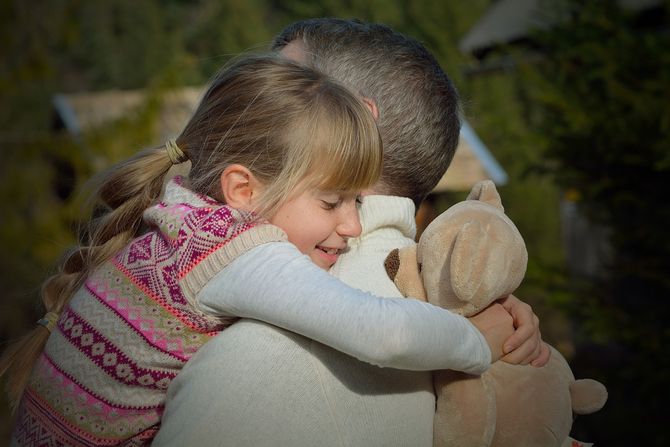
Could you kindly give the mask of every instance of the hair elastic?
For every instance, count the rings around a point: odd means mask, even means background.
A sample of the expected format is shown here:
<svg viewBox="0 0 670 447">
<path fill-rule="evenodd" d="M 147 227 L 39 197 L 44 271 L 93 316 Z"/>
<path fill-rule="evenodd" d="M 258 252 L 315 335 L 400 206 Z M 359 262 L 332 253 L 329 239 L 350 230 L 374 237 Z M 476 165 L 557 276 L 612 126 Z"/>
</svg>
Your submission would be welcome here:
<svg viewBox="0 0 670 447">
<path fill-rule="evenodd" d="M 58 314 L 54 312 L 47 312 L 41 319 L 37 321 L 37 324 L 43 326 L 51 333 L 59 318 Z"/>
<path fill-rule="evenodd" d="M 188 160 L 188 156 L 181 150 L 174 139 L 170 139 L 165 142 L 165 147 L 172 164 L 179 164 L 184 162 Z"/>
</svg>

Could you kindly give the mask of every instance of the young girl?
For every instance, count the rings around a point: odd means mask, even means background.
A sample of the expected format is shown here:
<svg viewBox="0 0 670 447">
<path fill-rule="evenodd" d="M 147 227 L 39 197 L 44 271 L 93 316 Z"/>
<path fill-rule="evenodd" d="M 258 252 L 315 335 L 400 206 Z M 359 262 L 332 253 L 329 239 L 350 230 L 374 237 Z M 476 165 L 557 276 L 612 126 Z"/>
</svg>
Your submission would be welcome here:
<svg viewBox="0 0 670 447">
<path fill-rule="evenodd" d="M 501 344 L 514 329 L 488 341 L 470 322 L 447 311 L 413 300 L 378 298 L 344 285 L 326 272 L 346 246 L 347 239 L 361 233 L 356 208 L 357 192 L 375 183 L 381 170 L 382 147 L 373 118 L 362 102 L 344 88 L 317 72 L 274 57 L 260 56 L 239 59 L 216 77 L 195 113 L 176 142 L 145 151 L 109 170 L 95 194 L 108 210 L 87 230 L 88 244 L 76 248 L 66 258 L 59 273 L 45 283 L 42 297 L 48 312 L 35 330 L 6 353 L 0 372 L 11 366 L 10 386 L 14 399 L 20 399 L 13 439 L 14 445 L 136 445 L 150 443 L 158 428 L 168 386 L 189 358 L 210 338 L 240 317 L 256 318 L 315 339 L 365 361 L 384 366 L 420 370 L 448 368 L 477 373 L 486 369 L 492 358 L 490 345 Z M 167 184 L 162 201 L 157 204 L 168 168 L 189 159 L 192 165 L 188 181 L 177 177 Z"/>
</svg>

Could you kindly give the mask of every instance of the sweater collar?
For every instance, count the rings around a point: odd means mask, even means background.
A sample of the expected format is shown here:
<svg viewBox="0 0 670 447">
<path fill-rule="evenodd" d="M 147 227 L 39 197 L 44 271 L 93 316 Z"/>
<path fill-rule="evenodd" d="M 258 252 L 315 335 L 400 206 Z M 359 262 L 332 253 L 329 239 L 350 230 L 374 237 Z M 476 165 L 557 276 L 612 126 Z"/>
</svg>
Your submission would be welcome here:
<svg viewBox="0 0 670 447">
<path fill-rule="evenodd" d="M 162 201 L 165 205 L 188 204 L 194 207 L 222 206 L 223 204 L 208 196 L 197 193 L 189 189 L 185 179 L 180 176 L 175 176 L 166 183 Z"/>
<path fill-rule="evenodd" d="M 363 196 L 363 200 L 359 210 L 362 229 L 361 237 L 380 229 L 394 229 L 401 232 L 403 236 L 412 239 L 416 236 L 415 207 L 412 200 L 404 197 L 380 195 Z"/>
<path fill-rule="evenodd" d="M 253 226 L 256 222 L 255 216 L 251 213 L 233 209 L 208 196 L 190 190 L 183 178 L 176 176 L 166 184 L 164 193 L 160 202 L 146 209 L 143 214 L 144 222 L 158 231 L 167 239 L 176 240 L 179 236 L 183 225 L 196 226 L 203 225 L 215 212 L 220 222 L 211 221 L 213 225 L 224 226 L 235 222 L 247 224 Z"/>
</svg>

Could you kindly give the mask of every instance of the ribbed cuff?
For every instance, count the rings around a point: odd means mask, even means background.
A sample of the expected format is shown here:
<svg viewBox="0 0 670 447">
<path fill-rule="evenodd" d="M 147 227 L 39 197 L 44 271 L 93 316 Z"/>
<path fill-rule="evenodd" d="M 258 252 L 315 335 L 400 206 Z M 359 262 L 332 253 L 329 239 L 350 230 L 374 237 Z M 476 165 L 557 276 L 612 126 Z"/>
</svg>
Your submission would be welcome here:
<svg viewBox="0 0 670 447">
<path fill-rule="evenodd" d="M 194 299 L 204 286 L 208 282 L 226 266 L 236 258 L 253 248 L 260 245 L 271 242 L 283 242 L 287 241 L 287 236 L 280 228 L 270 224 L 259 224 L 236 236 L 231 240 L 207 256 L 208 257 L 194 267 L 181 282 L 182 287 L 188 300 Z M 197 308 L 197 302 L 193 303 Z"/>
</svg>

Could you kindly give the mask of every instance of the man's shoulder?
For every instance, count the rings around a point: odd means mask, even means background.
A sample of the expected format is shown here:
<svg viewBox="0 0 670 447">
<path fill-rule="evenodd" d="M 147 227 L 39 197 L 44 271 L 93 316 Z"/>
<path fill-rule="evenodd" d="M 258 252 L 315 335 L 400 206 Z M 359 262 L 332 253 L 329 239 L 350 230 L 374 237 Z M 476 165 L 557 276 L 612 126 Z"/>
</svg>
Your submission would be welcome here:
<svg viewBox="0 0 670 447">
<path fill-rule="evenodd" d="M 155 445 L 218 445 L 225 439 L 225 445 L 272 445 L 278 439 L 282 445 L 301 445 L 312 440 L 301 427 L 305 424 L 323 434 L 325 445 L 335 445 L 327 435 L 337 432 L 330 429 L 328 407 L 323 405 L 324 400 L 319 373 L 311 351 L 313 341 L 299 335 L 259 321 L 243 319 L 215 336 L 194 355 L 173 381 L 169 390 L 161 427 Z M 292 421 L 295 416 L 301 423 Z M 287 405 L 292 411 L 286 411 Z"/>
</svg>

